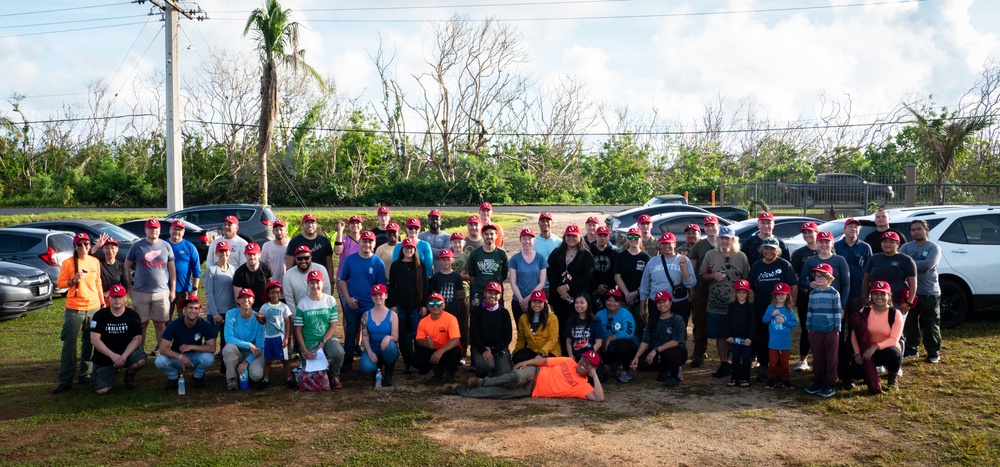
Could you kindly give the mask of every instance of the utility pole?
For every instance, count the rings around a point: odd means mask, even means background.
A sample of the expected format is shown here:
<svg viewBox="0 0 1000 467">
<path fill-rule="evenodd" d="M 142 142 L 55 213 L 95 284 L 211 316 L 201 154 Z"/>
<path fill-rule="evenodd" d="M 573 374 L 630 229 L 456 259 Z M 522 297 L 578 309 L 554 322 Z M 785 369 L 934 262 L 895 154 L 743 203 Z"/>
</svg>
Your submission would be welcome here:
<svg viewBox="0 0 1000 467">
<path fill-rule="evenodd" d="M 171 213 L 183 209 L 182 147 L 179 110 L 179 57 L 177 40 L 179 15 L 183 15 L 189 19 L 205 20 L 209 17 L 199 8 L 195 10 L 185 10 L 179 6 L 177 0 L 148 0 L 163 11 L 165 26 L 166 119 L 165 140 L 167 182 L 167 212 Z M 135 3 L 142 4 L 147 0 L 134 0 Z"/>
</svg>

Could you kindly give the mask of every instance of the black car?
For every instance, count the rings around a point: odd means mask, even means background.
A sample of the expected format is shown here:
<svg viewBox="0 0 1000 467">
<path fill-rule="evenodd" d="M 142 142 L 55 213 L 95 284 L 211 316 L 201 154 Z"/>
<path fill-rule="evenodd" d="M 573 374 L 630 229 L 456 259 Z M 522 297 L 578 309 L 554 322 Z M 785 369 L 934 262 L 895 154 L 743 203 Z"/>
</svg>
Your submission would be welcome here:
<svg viewBox="0 0 1000 467">
<path fill-rule="evenodd" d="M 605 220 L 606 226 L 612 231 L 619 229 L 626 229 L 636 225 L 640 216 L 644 214 L 651 216 L 675 212 L 698 213 L 702 218 L 712 213 L 702 208 L 691 205 L 676 203 L 662 203 L 664 204 L 647 205 L 622 211 L 618 213 L 607 216 Z"/>
<path fill-rule="evenodd" d="M 677 237 L 679 242 L 683 243 L 685 236 L 684 230 L 688 224 L 696 224 L 701 226 L 705 213 L 688 211 L 690 212 L 675 212 L 657 215 L 652 217 L 652 226 L 651 231 L 652 235 L 657 237 L 666 232 L 673 232 Z M 623 247 L 626 243 L 626 236 L 628 228 L 624 227 L 612 231 L 610 240 L 613 248 L 617 251 Z M 732 222 L 726 219 L 718 219 L 721 226 L 732 225 Z"/>
<path fill-rule="evenodd" d="M 200 261 L 205 262 L 208 257 L 208 250 L 211 242 L 214 238 L 209 232 L 190 222 L 185 221 L 185 232 L 183 239 L 187 240 L 195 246 L 199 254 Z M 140 237 L 145 237 L 145 224 L 148 219 L 140 219 L 122 223 L 118 226 Z M 170 225 L 175 219 L 158 218 L 161 224 L 160 238 L 169 241 L 170 235 Z"/>
<path fill-rule="evenodd" d="M 19 317 L 29 312 L 52 305 L 53 285 L 46 273 L 34 267 L 16 262 L 0 261 L 0 321 Z"/>
<path fill-rule="evenodd" d="M 21 224 L 14 227 L 29 227 L 52 230 L 65 231 L 76 233 L 84 232 L 90 236 L 92 243 L 97 241 L 101 234 L 107 233 L 112 238 L 116 239 L 119 243 L 119 249 L 116 259 L 124 262 L 127 254 L 133 243 L 140 238 L 116 225 L 104 221 L 89 219 L 68 219 L 64 220 L 41 221 Z"/>
<path fill-rule="evenodd" d="M 236 217 L 239 221 L 239 227 L 237 235 L 247 240 L 263 245 L 267 242 L 274 239 L 271 223 L 278 219 L 269 206 L 258 204 L 222 204 L 190 207 L 168 214 L 167 219 L 182 219 L 209 231 L 221 231 L 222 219 L 231 215 Z"/>
<path fill-rule="evenodd" d="M 801 233 L 801 227 L 807 222 L 813 222 L 818 225 L 824 222 L 818 219 L 808 217 L 788 216 L 775 216 L 772 235 L 779 239 L 784 240 L 794 237 Z M 741 243 L 755 235 L 759 232 L 758 223 L 757 219 L 748 219 L 731 225 L 735 232 Z"/>
</svg>

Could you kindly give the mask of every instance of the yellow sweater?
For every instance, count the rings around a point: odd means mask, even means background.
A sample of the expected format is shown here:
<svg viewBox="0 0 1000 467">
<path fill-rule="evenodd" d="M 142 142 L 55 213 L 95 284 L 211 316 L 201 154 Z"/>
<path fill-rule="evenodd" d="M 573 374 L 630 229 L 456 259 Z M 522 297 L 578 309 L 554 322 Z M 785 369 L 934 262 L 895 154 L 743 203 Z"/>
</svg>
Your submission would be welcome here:
<svg viewBox="0 0 1000 467">
<path fill-rule="evenodd" d="M 520 316 L 517 326 L 517 339 L 514 351 L 528 348 L 537 353 L 548 356 L 548 355 L 561 356 L 559 341 L 559 329 L 558 320 L 555 315 L 550 313 L 545 327 L 540 327 L 534 334 L 531 330 L 531 313 L 525 313 Z"/>
</svg>

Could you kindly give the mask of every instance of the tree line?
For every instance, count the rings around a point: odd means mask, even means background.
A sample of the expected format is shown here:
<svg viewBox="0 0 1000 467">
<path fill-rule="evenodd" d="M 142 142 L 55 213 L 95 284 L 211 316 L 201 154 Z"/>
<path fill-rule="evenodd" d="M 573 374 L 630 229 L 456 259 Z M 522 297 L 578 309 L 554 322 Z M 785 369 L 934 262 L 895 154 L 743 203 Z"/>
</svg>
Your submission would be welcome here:
<svg viewBox="0 0 1000 467">
<path fill-rule="evenodd" d="M 721 184 L 773 181 L 809 182 L 822 172 L 847 172 L 889 183 L 903 183 L 906 164 L 917 164 L 920 183 L 996 183 L 1000 178 L 1000 139 L 994 117 L 1000 97 L 1000 65 L 987 62 L 980 78 L 957 104 L 938 107 L 930 97 L 903 98 L 897 109 L 872 121 L 859 123 L 850 115 L 853 103 L 848 95 L 818 98 L 816 121 L 776 122 L 752 101 L 731 101 L 721 96 L 705 102 L 703 116 L 696 122 L 671 122 L 655 109 L 610 108 L 590 98 L 586 84 L 569 76 L 544 85 L 521 70 L 530 58 L 513 26 L 496 20 L 473 22 L 457 17 L 435 26 L 432 51 L 422 69 L 398 71 L 394 50 L 380 40 L 371 60 L 382 84 L 381 102 L 366 102 L 338 91 L 335 78 L 316 75 L 294 40 L 292 12 L 269 0 L 248 19 L 245 35 L 257 45 L 257 54 L 244 54 L 221 48 L 212 50 L 198 72 L 187 76 L 183 89 L 183 180 L 185 205 L 230 202 L 266 202 L 279 206 L 475 204 L 483 199 L 502 204 L 553 203 L 636 204 L 658 194 L 687 192 L 694 203 L 707 203 Z M 24 96 L 10 95 L 11 112 L 0 116 L 0 204 L 7 206 L 161 206 L 165 198 L 163 75 L 136 78 L 132 99 L 116 96 L 103 81 L 91 82 L 87 107 L 66 107 L 53 119 L 33 123 L 19 110 Z"/>
</svg>

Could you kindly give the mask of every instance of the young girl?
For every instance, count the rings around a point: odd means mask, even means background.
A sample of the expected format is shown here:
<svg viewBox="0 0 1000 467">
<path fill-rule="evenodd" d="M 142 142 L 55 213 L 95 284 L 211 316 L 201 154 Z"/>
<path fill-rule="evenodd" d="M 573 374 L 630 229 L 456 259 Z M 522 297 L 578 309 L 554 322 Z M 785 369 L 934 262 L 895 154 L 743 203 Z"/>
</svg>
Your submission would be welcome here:
<svg viewBox="0 0 1000 467">
<path fill-rule="evenodd" d="M 258 322 L 264 326 L 264 352 L 265 364 L 263 370 L 263 381 L 262 386 L 266 387 L 269 383 L 269 376 L 272 363 L 277 360 L 282 362 L 286 381 L 286 386 L 291 389 L 298 389 L 298 385 L 292 375 L 290 362 L 288 358 L 288 350 L 291 339 L 291 318 L 293 314 L 291 310 L 282 300 L 282 286 L 280 282 L 272 281 L 265 288 L 268 299 L 268 303 L 263 304 L 256 316 Z"/>
<path fill-rule="evenodd" d="M 401 253 L 398 259 L 391 264 L 386 306 L 394 309 L 398 316 L 399 324 L 399 334 L 401 338 L 401 351 L 404 361 L 404 374 L 410 374 L 411 358 L 414 348 L 414 341 L 420 319 L 426 312 L 426 308 L 421 306 L 425 303 L 426 270 L 416 251 L 416 239 L 408 238 L 402 242 Z"/>
<path fill-rule="evenodd" d="M 662 381 L 666 387 L 676 387 L 680 382 L 678 375 L 680 368 L 687 360 L 686 337 L 686 331 L 683 318 L 671 312 L 672 297 L 668 291 L 663 290 L 656 293 L 654 297 L 654 302 L 659 313 L 658 317 L 651 316 L 643 334 L 642 341 L 631 363 L 631 369 L 639 371 L 659 371 L 657 381 Z"/>
<path fill-rule="evenodd" d="M 791 389 L 789 370 L 789 359 L 791 344 L 791 328 L 798 326 L 797 316 L 794 308 L 788 300 L 791 288 L 783 282 L 775 285 L 772 291 L 772 300 L 763 317 L 763 322 L 769 325 L 769 338 L 768 381 L 765 387 L 769 389 L 773 389 L 779 374 L 784 388 Z"/>
<path fill-rule="evenodd" d="M 604 336 L 600 320 L 597 319 L 588 293 L 582 291 L 572 300 L 575 313 L 568 321 L 565 334 L 566 347 L 575 360 L 579 361 L 581 355 L 588 350 L 600 351 Z"/>
<path fill-rule="evenodd" d="M 728 341 L 732 358 L 732 367 L 731 380 L 727 383 L 727 387 L 749 387 L 752 355 L 751 339 L 756 331 L 756 322 L 753 304 L 753 294 L 749 281 L 741 279 L 734 283 L 733 300 L 729 303 L 727 326 Z"/>
<path fill-rule="evenodd" d="M 559 332 L 557 319 L 550 312 L 545 291 L 533 291 L 529 296 L 529 307 L 528 312 L 522 315 L 517 324 L 517 340 L 512 359 L 514 364 L 529 360 L 537 356 L 544 357 L 556 357 L 561 356 L 559 341 Z"/>
</svg>

